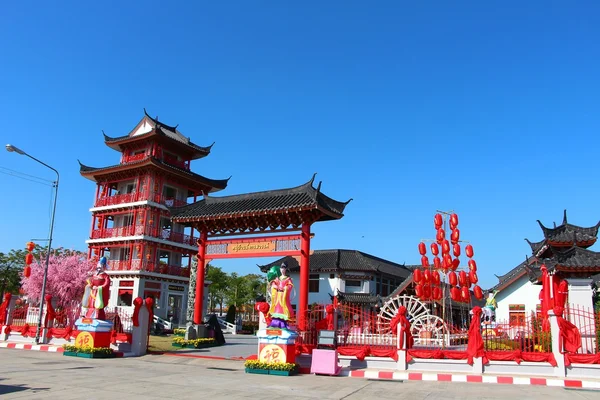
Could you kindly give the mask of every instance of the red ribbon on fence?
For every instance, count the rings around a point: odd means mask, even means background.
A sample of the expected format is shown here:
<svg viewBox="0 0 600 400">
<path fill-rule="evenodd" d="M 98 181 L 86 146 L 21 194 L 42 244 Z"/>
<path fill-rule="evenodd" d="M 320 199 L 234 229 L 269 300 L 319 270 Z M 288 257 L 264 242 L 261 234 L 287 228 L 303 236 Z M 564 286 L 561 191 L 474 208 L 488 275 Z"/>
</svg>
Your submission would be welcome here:
<svg viewBox="0 0 600 400">
<path fill-rule="evenodd" d="M 46 308 L 46 315 L 44 321 L 44 326 L 48 328 L 48 321 L 53 321 L 56 316 L 56 313 L 51 303 L 52 297 L 51 295 L 46 295 L 45 298 L 47 310 Z"/>
<path fill-rule="evenodd" d="M 139 312 L 142 305 L 144 301 L 141 297 L 138 297 L 133 300 L 134 309 L 132 317 L 133 326 L 138 327 L 139 325 Z"/>
<path fill-rule="evenodd" d="M 593 364 L 600 364 L 600 353 L 595 354 L 565 354 L 565 366 L 569 367 L 572 363 Z"/>
<path fill-rule="evenodd" d="M 468 333 L 467 360 L 469 364 L 473 364 L 473 358 L 478 358 L 484 356 L 484 345 L 480 329 L 481 317 L 482 309 L 476 305 L 472 310 L 472 317 Z"/>
<path fill-rule="evenodd" d="M 8 306 L 9 306 L 12 295 L 10 293 L 6 293 L 4 296 L 4 300 L 2 304 L 0 306 L 0 325 L 6 324 L 7 320 L 8 312 Z"/>
<path fill-rule="evenodd" d="M 407 311 L 405 306 L 399 306 L 397 313 L 392 319 L 390 323 L 391 331 L 395 336 L 398 332 L 398 325 L 400 325 L 400 332 L 399 349 L 408 349 L 412 348 L 414 340 L 411 333 L 410 328 L 410 323 L 406 316 Z M 404 345 L 404 338 L 406 335 L 406 348 Z"/>
<path fill-rule="evenodd" d="M 562 316 L 564 311 L 563 307 L 558 306 L 553 309 L 556 316 L 559 327 L 559 337 L 564 340 L 558 342 L 564 342 L 564 348 L 565 352 L 573 353 L 577 353 L 582 344 L 581 340 L 581 336 L 579 331 L 577 327 L 572 323 L 566 320 Z"/>
</svg>

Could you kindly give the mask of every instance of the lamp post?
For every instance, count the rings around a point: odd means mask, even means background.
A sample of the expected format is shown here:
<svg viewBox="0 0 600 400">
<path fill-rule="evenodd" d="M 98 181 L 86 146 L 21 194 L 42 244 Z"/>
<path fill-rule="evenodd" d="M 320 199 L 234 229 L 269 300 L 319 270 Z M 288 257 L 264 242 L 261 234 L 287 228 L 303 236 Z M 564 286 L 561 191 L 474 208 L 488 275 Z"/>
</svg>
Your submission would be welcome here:
<svg viewBox="0 0 600 400">
<path fill-rule="evenodd" d="M 53 188 L 55 188 L 55 193 L 51 218 L 50 233 L 49 232 L 48 246 L 45 265 L 44 268 L 43 280 L 40 299 L 39 315 L 35 339 L 35 343 L 39 345 L 40 339 L 41 329 L 43 314 L 45 292 L 47 281 L 48 269 L 53 235 L 53 231 L 56 209 L 59 180 L 60 176 L 57 170 L 45 163 L 30 155 L 24 151 L 12 145 L 7 144 L 5 149 L 9 152 L 16 152 L 17 154 L 24 155 L 41 164 L 55 172 L 57 176 L 56 180 L 53 184 Z"/>
</svg>

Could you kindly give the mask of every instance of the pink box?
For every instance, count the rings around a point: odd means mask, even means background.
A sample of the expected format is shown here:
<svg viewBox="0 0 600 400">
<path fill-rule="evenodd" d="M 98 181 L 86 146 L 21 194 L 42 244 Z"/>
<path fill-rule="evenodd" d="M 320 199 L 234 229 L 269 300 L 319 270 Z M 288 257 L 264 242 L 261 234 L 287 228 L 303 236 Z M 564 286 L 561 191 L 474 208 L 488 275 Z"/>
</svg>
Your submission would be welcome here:
<svg viewBox="0 0 600 400">
<path fill-rule="evenodd" d="M 314 349 L 312 353 L 311 373 L 317 374 L 332 375 L 338 375 L 343 367 L 338 366 L 338 354 L 336 350 L 332 350 Z"/>
</svg>

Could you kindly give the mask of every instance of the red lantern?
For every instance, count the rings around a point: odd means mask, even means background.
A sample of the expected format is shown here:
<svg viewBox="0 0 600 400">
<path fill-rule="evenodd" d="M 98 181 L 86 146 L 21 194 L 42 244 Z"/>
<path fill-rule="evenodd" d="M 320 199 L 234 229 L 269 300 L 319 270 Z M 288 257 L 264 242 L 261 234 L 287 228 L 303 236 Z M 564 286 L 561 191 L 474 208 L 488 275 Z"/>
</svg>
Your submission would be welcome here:
<svg viewBox="0 0 600 400">
<path fill-rule="evenodd" d="M 477 265 L 475 261 L 476 260 L 471 259 L 468 261 L 468 265 L 469 269 L 476 272 L 477 270 Z"/>
<path fill-rule="evenodd" d="M 454 244 L 458 243 L 460 238 L 460 232 L 458 228 L 454 229 L 453 228 L 451 235 L 451 242 Z"/>
<path fill-rule="evenodd" d="M 468 302 L 470 301 L 470 293 L 468 287 L 464 286 L 463 286 L 461 290 L 461 297 L 463 301 Z"/>
<path fill-rule="evenodd" d="M 423 280 L 425 283 L 429 283 L 431 280 L 431 275 L 429 270 L 425 270 L 423 274 Z"/>
<path fill-rule="evenodd" d="M 28 265 L 26 265 L 24 269 L 23 274 L 25 278 L 29 278 L 31 274 L 31 267 Z"/>
<path fill-rule="evenodd" d="M 421 242 L 418 246 L 419 252 L 421 255 L 425 255 L 426 253 L 426 247 L 425 243 Z"/>
<path fill-rule="evenodd" d="M 455 272 L 457 270 L 460 264 L 460 260 L 459 258 L 455 258 L 452 263 L 452 268 Z"/>
<path fill-rule="evenodd" d="M 25 257 L 25 264 L 28 265 L 32 264 L 33 260 L 33 254 L 31 253 L 27 253 Z"/>
<path fill-rule="evenodd" d="M 436 230 L 438 230 L 442 227 L 443 221 L 441 214 L 437 213 L 439 214 L 435 214 L 434 219 L 434 225 Z"/>
<path fill-rule="evenodd" d="M 413 273 L 413 281 L 418 284 L 422 282 L 423 277 L 420 269 L 415 269 Z"/>
<path fill-rule="evenodd" d="M 427 256 L 425 255 L 424 254 L 421 258 L 421 262 L 423 267 L 428 267 L 429 265 L 429 261 Z"/>
<path fill-rule="evenodd" d="M 431 276 L 432 281 L 434 285 L 439 285 L 440 283 L 440 275 L 438 271 L 432 271 Z"/>
<path fill-rule="evenodd" d="M 437 243 L 432 243 L 430 247 L 431 248 L 431 252 L 434 256 L 438 256 L 439 254 L 439 247 Z"/>
<path fill-rule="evenodd" d="M 436 300 L 440 300 L 442 296 L 442 292 L 440 288 L 439 287 L 435 287 L 433 288 L 433 292 L 432 294 L 434 299 Z"/>
<path fill-rule="evenodd" d="M 442 245 L 442 254 L 449 254 L 450 250 L 450 245 L 448 241 L 447 240 L 443 240 Z"/>
<path fill-rule="evenodd" d="M 474 254 L 472 245 L 470 244 L 468 244 L 465 249 L 465 254 L 466 252 L 467 257 L 472 258 Z"/>
<path fill-rule="evenodd" d="M 459 243 L 458 245 L 457 243 L 453 245 L 453 253 L 455 257 L 459 257 L 461 253 L 461 249 Z"/>
<path fill-rule="evenodd" d="M 458 225 L 458 218 L 457 214 L 453 213 L 450 217 L 450 223 L 449 223 L 452 230 L 454 230 Z"/>
<path fill-rule="evenodd" d="M 458 275 L 458 282 L 460 286 L 466 286 L 467 280 L 467 275 L 465 271 L 460 271 Z"/>
<path fill-rule="evenodd" d="M 35 247 L 35 243 L 30 241 L 26 243 L 26 250 L 30 252 L 32 252 L 33 251 Z"/>
<path fill-rule="evenodd" d="M 472 270 L 469 273 L 468 278 L 469 276 L 469 281 L 473 284 L 477 284 L 478 282 L 478 280 L 477 273 Z"/>
<path fill-rule="evenodd" d="M 452 286 L 456 286 L 457 284 L 457 276 L 455 272 L 453 271 L 451 271 L 448 275 L 449 284 Z"/>
<path fill-rule="evenodd" d="M 436 241 L 441 244 L 445 239 L 445 232 L 443 228 L 439 228 L 436 235 Z"/>
<path fill-rule="evenodd" d="M 457 302 L 461 300 L 461 295 L 460 291 L 457 287 L 453 287 L 450 289 L 450 293 L 452 300 L 457 301 Z"/>
<path fill-rule="evenodd" d="M 423 288 L 423 297 L 425 300 L 429 300 L 431 297 L 432 292 L 431 288 L 432 289 L 430 285 L 425 285 Z"/>
<path fill-rule="evenodd" d="M 477 285 L 475 285 L 473 289 L 474 295 L 477 300 L 482 300 L 483 298 L 483 293 L 481 288 Z"/>
<path fill-rule="evenodd" d="M 415 288 L 415 293 L 417 297 L 421 298 L 423 295 L 423 289 L 422 285 L 416 285 Z"/>
<path fill-rule="evenodd" d="M 435 270 L 436 269 L 438 269 L 442 268 L 442 263 L 440 258 L 438 257 L 434 257 L 433 261 Z"/>
</svg>

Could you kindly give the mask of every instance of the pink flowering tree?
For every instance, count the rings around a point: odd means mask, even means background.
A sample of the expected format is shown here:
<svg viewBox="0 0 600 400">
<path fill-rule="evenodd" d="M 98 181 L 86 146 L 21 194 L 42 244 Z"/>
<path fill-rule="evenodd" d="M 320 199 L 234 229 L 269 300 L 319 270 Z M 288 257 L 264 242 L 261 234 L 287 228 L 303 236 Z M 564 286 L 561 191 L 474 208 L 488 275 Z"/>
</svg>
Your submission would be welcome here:
<svg viewBox="0 0 600 400">
<path fill-rule="evenodd" d="M 74 301 L 80 301 L 82 298 L 88 273 L 95 265 L 94 261 L 88 260 L 85 254 L 74 251 L 62 251 L 53 253 L 50 257 L 47 279 L 46 291 L 46 295 L 50 295 L 57 300 L 57 307 L 63 307 L 68 306 Z M 35 260 L 31 267 L 31 274 L 29 278 L 22 277 L 21 281 L 22 289 L 31 303 L 38 303 L 40 299 L 43 279 L 45 260 L 45 255 L 40 253 L 40 258 Z"/>
</svg>

